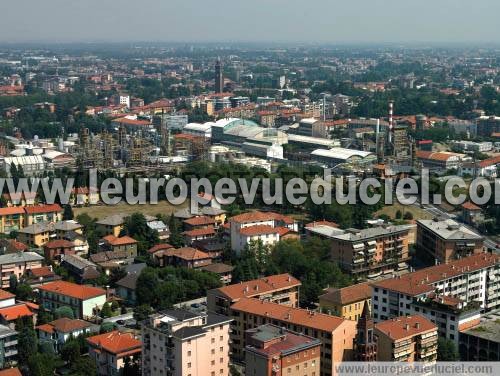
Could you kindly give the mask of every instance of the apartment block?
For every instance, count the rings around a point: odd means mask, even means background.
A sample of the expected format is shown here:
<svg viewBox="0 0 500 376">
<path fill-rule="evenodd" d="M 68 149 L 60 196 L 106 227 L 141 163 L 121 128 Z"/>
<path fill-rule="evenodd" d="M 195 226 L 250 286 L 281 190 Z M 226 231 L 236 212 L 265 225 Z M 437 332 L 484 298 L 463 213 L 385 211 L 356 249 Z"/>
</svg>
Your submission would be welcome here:
<svg viewBox="0 0 500 376">
<path fill-rule="evenodd" d="M 228 315 L 232 304 L 245 297 L 250 298 L 254 298 L 289 306 L 294 308 L 298 307 L 299 297 L 299 289 L 301 285 L 300 281 L 289 274 L 285 273 L 266 277 L 260 279 L 229 285 L 207 291 L 207 306 L 209 311 L 219 314 Z"/>
<path fill-rule="evenodd" d="M 296 308 L 246 297 L 231 305 L 232 330 L 230 335 L 232 357 L 238 361 L 243 361 L 245 357 L 245 350 L 247 343 L 245 335 L 246 331 L 262 325 L 269 324 L 285 328 L 291 331 L 301 333 L 321 341 L 321 350 L 320 354 L 321 362 L 320 374 L 324 376 L 330 376 L 334 373 L 333 362 L 337 362 L 353 360 L 354 339 L 356 335 L 356 322 L 304 309 Z"/>
<path fill-rule="evenodd" d="M 0 325 L 0 347 L 2 350 L 0 358 L 0 368 L 3 368 L 7 366 L 12 362 L 18 359 L 17 358 L 18 351 L 17 347 L 18 343 L 18 332 L 5 325 Z"/>
<path fill-rule="evenodd" d="M 64 306 L 69 306 L 73 311 L 76 318 L 82 319 L 93 318 L 99 313 L 106 300 L 106 291 L 100 288 L 90 286 L 80 285 L 74 283 L 63 281 L 58 281 L 46 284 L 39 287 L 39 291 L 40 305 L 49 311 L 53 311 L 58 308 Z"/>
<path fill-rule="evenodd" d="M 319 296 L 319 302 L 320 308 L 323 312 L 344 318 L 344 319 L 358 321 L 362 314 L 365 304 L 371 307 L 371 286 L 367 283 L 361 283 L 342 288 L 329 288 L 325 294 Z"/>
<path fill-rule="evenodd" d="M 500 256 L 484 253 L 474 255 L 445 264 L 436 265 L 403 275 L 371 283 L 372 287 L 372 308 L 374 320 L 379 321 L 395 317 L 407 315 L 422 315 L 436 324 L 440 335 L 452 340 L 458 343 L 458 332 L 478 324 L 481 313 L 500 308 Z"/>
<path fill-rule="evenodd" d="M 245 374 L 249 376 L 257 375 L 262 376 L 290 375 L 293 376 L 320 376 L 320 351 L 321 341 L 312 337 L 297 333 L 270 324 L 266 324 L 247 331 L 247 345 L 245 351 Z"/>
<path fill-rule="evenodd" d="M 483 237 L 452 219 L 442 220 L 435 218 L 431 220 L 417 220 L 417 252 L 422 252 L 427 256 L 440 263 L 448 263 L 453 260 L 464 257 L 483 252 Z"/>
<path fill-rule="evenodd" d="M 411 362 L 417 361 L 434 362 L 437 358 L 437 351 L 438 331 L 436 325 L 424 317 L 419 315 L 411 316 L 398 317 L 376 324 L 374 333 L 377 337 L 378 345 L 377 361 L 386 361 Z"/>
<path fill-rule="evenodd" d="M 342 269 L 354 276 L 358 278 L 372 278 L 398 270 L 406 269 L 410 258 L 408 250 L 409 236 L 409 232 L 412 226 L 402 225 L 400 226 L 380 226 L 361 230 L 355 229 L 349 229 L 340 234 L 334 234 L 328 237 L 331 241 L 331 257 L 333 261 L 338 262 Z"/>
<path fill-rule="evenodd" d="M 230 227 L 231 249 L 239 254 L 251 241 L 260 241 L 265 245 L 272 245 L 280 240 L 281 228 L 285 228 L 294 232 L 298 232 L 298 224 L 293 218 L 276 213 L 270 212 L 264 212 L 254 211 L 234 216 L 229 219 Z"/>
<path fill-rule="evenodd" d="M 229 376 L 229 335 L 231 319 L 225 316 L 213 314 L 196 314 L 189 311 L 177 309 L 171 309 L 152 315 L 142 326 L 142 376 L 159 376 L 163 375 L 172 376 Z"/>
</svg>

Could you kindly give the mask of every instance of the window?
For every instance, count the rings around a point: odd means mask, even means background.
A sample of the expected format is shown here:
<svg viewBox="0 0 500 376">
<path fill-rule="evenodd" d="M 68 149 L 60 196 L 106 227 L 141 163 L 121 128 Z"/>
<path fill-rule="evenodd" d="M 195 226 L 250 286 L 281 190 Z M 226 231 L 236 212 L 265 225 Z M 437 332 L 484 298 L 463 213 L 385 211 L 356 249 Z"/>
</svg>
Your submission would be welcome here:
<svg viewBox="0 0 500 376">
<path fill-rule="evenodd" d="M 191 356 L 191 351 L 188 351 L 187 355 L 190 356 Z"/>
<path fill-rule="evenodd" d="M 187 368 L 191 368 L 191 362 L 188 362 L 187 364 Z"/>
<path fill-rule="evenodd" d="M 220 352 L 223 352 L 223 347 L 221 347 L 219 348 Z"/>
</svg>

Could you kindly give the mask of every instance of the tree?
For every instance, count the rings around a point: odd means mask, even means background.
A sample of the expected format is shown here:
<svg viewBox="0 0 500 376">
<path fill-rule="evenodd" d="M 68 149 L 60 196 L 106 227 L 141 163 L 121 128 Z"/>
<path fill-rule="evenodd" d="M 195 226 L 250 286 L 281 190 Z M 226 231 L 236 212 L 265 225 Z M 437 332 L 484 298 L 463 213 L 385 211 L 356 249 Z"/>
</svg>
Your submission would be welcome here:
<svg viewBox="0 0 500 376">
<path fill-rule="evenodd" d="M 15 274 L 11 274 L 9 277 L 9 290 L 14 293 L 15 293 L 16 289 L 17 289 L 18 281 L 17 277 Z"/>
<path fill-rule="evenodd" d="M 397 219 L 401 219 L 402 218 L 402 214 L 401 210 L 398 209 L 395 214 L 395 218 Z"/>
<path fill-rule="evenodd" d="M 34 294 L 32 289 L 31 286 L 25 283 L 21 283 L 19 284 L 18 284 L 15 290 L 16 298 L 23 301 L 30 300 L 33 298 Z"/>
<path fill-rule="evenodd" d="M 101 310 L 101 317 L 106 318 L 112 317 L 113 316 L 113 312 L 109 303 L 107 301 L 103 306 Z"/>
<path fill-rule="evenodd" d="M 413 214 L 410 212 L 405 212 L 404 217 L 402 217 L 406 220 L 413 220 Z"/>
<path fill-rule="evenodd" d="M 103 322 L 100 327 L 100 333 L 107 333 L 113 331 L 115 328 L 115 324 L 112 322 Z"/>
<path fill-rule="evenodd" d="M 28 365 L 28 361 L 37 353 L 37 340 L 36 333 L 33 327 L 33 323 L 30 317 L 23 317 L 18 319 L 16 323 L 16 330 L 18 333 L 18 359 L 20 364 L 24 366 Z"/>
<path fill-rule="evenodd" d="M 60 352 L 61 358 L 65 361 L 69 363 L 72 363 L 77 360 L 80 356 L 80 346 L 78 341 L 77 340 L 72 338 L 66 341 L 61 348 Z"/>
<path fill-rule="evenodd" d="M 72 208 L 69 204 L 65 204 L 67 205 L 64 205 L 63 218 L 63 220 L 73 220 L 74 216 Z"/>
<path fill-rule="evenodd" d="M 83 357 L 80 357 L 71 363 L 70 371 L 70 375 L 75 376 L 97 376 L 97 369 L 95 361 L 91 358 L 87 356 Z"/>
<path fill-rule="evenodd" d="M 451 340 L 443 337 L 438 337 L 437 358 L 438 361 L 458 361 L 460 357 L 455 343 Z"/>
<path fill-rule="evenodd" d="M 30 373 L 29 374 L 33 376 L 53 376 L 55 369 L 55 361 L 53 356 L 49 354 L 36 353 L 29 358 L 28 365 Z"/>
<path fill-rule="evenodd" d="M 177 248 L 182 247 L 184 243 L 184 240 L 181 233 L 179 221 L 175 218 L 173 214 L 169 217 L 168 225 L 170 233 L 168 243 Z"/>
<path fill-rule="evenodd" d="M 67 318 L 74 319 L 74 313 L 72 309 L 68 306 L 61 306 L 54 311 L 54 315 L 56 318 L 60 318 L 64 317 Z"/>
<path fill-rule="evenodd" d="M 129 236 L 135 239 L 138 243 L 138 253 L 141 255 L 145 254 L 148 249 L 159 242 L 159 237 L 157 232 L 149 227 L 146 220 L 145 216 L 141 213 L 135 213 L 126 218 L 125 217 L 123 232 Z"/>
<path fill-rule="evenodd" d="M 131 359 L 130 357 L 126 357 L 124 361 L 124 366 L 122 376 L 135 376 L 140 374 L 139 369 L 139 364 L 136 359 Z"/>
<path fill-rule="evenodd" d="M 144 305 L 140 305 L 134 308 L 133 315 L 134 318 L 138 323 L 143 321 L 147 319 L 152 312 L 152 310 L 150 306 L 145 304 Z"/>
</svg>

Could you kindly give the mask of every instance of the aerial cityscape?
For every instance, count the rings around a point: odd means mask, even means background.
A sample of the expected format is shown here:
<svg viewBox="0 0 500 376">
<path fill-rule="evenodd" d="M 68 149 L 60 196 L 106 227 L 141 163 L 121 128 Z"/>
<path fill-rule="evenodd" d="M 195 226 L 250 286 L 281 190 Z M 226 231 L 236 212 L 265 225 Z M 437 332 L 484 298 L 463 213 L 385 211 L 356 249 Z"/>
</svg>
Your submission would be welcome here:
<svg viewBox="0 0 500 376">
<path fill-rule="evenodd" d="M 449 19 L 415 28 L 410 32 L 397 22 L 370 33 L 370 16 L 385 12 L 369 4 L 347 23 L 337 12 L 330 21 L 343 30 L 329 36 L 328 17 L 296 9 L 271 18 L 248 5 L 214 5 L 204 13 L 189 2 L 172 1 L 171 15 L 161 3 L 149 20 L 133 21 L 133 30 L 118 28 L 120 16 L 144 17 L 137 7 L 117 10 L 107 25 L 98 11 L 95 29 L 79 5 L 54 6 L 63 27 L 31 21 L 52 16 L 38 4 L 18 18 L 8 15 L 20 6 L 7 0 L 4 26 L 0 28 L 0 376 L 135 376 L 304 376 L 424 374 L 443 375 L 459 374 L 500 375 L 500 51 L 496 3 L 478 0 L 478 7 L 487 13 L 483 23 L 470 23 L 470 33 L 453 28 Z M 405 5 L 385 10 L 390 18 L 404 17 Z M 420 16 L 422 9 L 410 4 L 405 17 Z M 153 21 L 165 15 L 167 35 Z M 468 10 L 450 9 L 457 23 Z M 247 28 L 251 16 L 259 29 L 255 34 Z M 216 13 L 222 15 L 216 28 L 209 20 Z M 339 5 L 338 10 L 352 11 L 352 5 Z"/>
</svg>

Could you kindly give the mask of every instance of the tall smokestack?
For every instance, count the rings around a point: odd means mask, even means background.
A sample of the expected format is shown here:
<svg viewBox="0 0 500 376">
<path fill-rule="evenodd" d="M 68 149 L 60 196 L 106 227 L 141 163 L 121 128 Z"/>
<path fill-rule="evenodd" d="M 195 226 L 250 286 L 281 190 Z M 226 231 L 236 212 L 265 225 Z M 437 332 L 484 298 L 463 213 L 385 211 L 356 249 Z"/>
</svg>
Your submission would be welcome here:
<svg viewBox="0 0 500 376">
<path fill-rule="evenodd" d="M 392 142 L 393 124 L 393 113 L 394 103 L 395 102 L 391 101 L 389 103 L 389 129 L 388 140 L 390 144 Z"/>
</svg>

